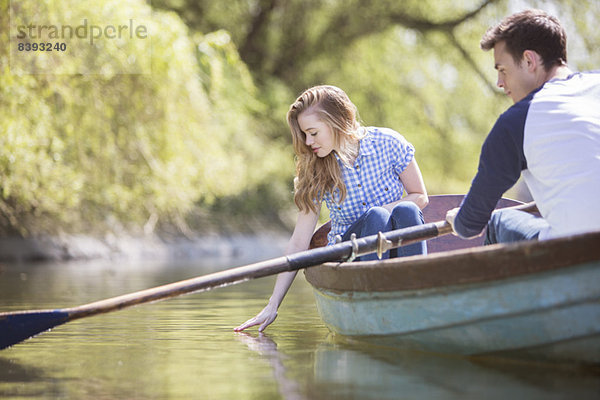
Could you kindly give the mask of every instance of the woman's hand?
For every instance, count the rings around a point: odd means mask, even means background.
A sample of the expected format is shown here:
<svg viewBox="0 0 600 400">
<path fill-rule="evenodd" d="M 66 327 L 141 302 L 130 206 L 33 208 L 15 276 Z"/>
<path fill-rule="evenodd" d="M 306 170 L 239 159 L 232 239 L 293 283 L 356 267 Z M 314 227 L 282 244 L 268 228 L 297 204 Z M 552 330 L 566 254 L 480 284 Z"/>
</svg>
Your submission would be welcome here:
<svg viewBox="0 0 600 400">
<path fill-rule="evenodd" d="M 276 319 L 278 309 L 293 281 L 298 271 L 281 272 L 277 277 L 273 293 L 266 307 L 254 317 L 234 329 L 234 331 L 239 332 L 256 325 L 260 325 L 258 330 L 261 332 Z M 286 249 L 286 254 L 291 254 L 308 249 L 311 238 L 318 220 L 318 214 L 312 211 L 299 213 L 294 231 Z"/>
<path fill-rule="evenodd" d="M 266 327 L 272 323 L 276 319 L 277 315 L 277 306 L 273 305 L 270 302 L 263 310 L 254 317 L 237 327 L 233 331 L 240 332 L 248 328 L 253 326 L 260 325 L 258 329 L 259 332 L 263 332 Z"/>
</svg>

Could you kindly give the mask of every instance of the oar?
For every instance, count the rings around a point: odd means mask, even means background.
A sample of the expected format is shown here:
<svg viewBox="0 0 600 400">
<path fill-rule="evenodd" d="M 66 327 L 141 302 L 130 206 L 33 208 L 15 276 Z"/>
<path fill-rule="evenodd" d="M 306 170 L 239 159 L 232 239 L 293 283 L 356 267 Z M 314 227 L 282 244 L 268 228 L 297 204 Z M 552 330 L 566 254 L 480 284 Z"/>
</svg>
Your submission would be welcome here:
<svg viewBox="0 0 600 400">
<path fill-rule="evenodd" d="M 335 245 L 308 250 L 269 260 L 226 270 L 128 294 L 75 307 L 50 310 L 37 310 L 0 313 L 0 349 L 4 349 L 57 326 L 81 318 L 109 312 L 144 303 L 157 301 L 185 294 L 243 282 L 248 280 L 306 268 L 327 262 L 346 261 L 355 257 L 375 252 L 379 253 L 388 249 L 440 236 L 451 232 L 452 228 L 445 220 L 397 230 L 339 243 Z"/>
</svg>

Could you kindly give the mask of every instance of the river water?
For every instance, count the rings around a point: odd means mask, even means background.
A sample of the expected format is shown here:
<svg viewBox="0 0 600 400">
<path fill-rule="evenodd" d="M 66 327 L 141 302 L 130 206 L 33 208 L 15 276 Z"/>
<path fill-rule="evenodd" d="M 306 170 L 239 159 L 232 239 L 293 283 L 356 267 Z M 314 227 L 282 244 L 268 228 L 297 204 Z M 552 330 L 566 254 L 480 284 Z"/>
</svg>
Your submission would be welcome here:
<svg viewBox="0 0 600 400">
<path fill-rule="evenodd" d="M 468 358 L 406 351 L 353 342 L 331 335 L 318 317 L 310 285 L 300 273 L 281 307 L 278 320 L 261 336 L 254 329 L 247 333 L 234 333 L 232 329 L 260 310 L 271 292 L 275 278 L 266 278 L 70 322 L 8 349 L 0 351 L 0 398 L 5 399 L 486 399 L 600 399 L 600 370 L 566 365 Z M 0 311 L 70 307 L 228 268 L 258 260 L 224 259 L 206 259 L 201 262 L 141 262 L 105 261 L 40 264 L 4 264 L 0 266 Z"/>
</svg>

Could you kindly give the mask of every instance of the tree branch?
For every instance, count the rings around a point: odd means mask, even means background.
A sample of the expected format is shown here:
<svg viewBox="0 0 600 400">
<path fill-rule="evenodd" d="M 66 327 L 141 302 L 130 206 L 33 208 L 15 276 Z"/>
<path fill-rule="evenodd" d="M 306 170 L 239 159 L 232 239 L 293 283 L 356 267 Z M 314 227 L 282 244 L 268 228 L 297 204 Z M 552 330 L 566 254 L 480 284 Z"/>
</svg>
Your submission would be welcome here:
<svg viewBox="0 0 600 400">
<path fill-rule="evenodd" d="M 489 5 L 500 0 L 486 0 L 477 7 L 477 8 L 463 15 L 451 20 L 440 22 L 434 22 L 430 20 L 415 17 L 404 13 L 392 14 L 389 17 L 390 21 L 408 28 L 424 32 L 435 30 L 448 32 L 451 31 L 469 19 L 473 18 Z"/>
<path fill-rule="evenodd" d="M 260 63 L 265 57 L 266 49 L 264 45 L 264 36 L 265 28 L 270 18 L 270 16 L 277 4 L 278 0 L 262 0 L 260 3 L 258 12 L 253 17 L 250 29 L 242 45 L 239 50 L 240 56 L 245 63 L 253 69 L 258 68 Z"/>
<path fill-rule="evenodd" d="M 341 51 L 339 44 L 344 43 L 349 44 L 363 37 L 383 31 L 393 25 L 399 25 L 423 33 L 434 31 L 439 31 L 451 36 L 456 28 L 466 21 L 476 16 L 488 6 L 502 0 L 484 0 L 478 7 L 456 18 L 441 22 L 437 22 L 399 12 L 395 13 L 384 7 L 375 10 L 371 1 L 357 4 L 353 8 L 345 4 L 330 21 L 323 37 L 313 43 L 308 43 L 304 37 L 300 37 L 295 41 L 289 41 L 287 48 L 282 48 L 275 58 L 272 69 L 270 73 L 285 80 L 291 70 L 295 69 L 295 64 L 292 60 L 299 57 L 310 58 L 317 57 L 322 54 L 330 54 L 336 51 Z M 468 64 L 472 66 L 478 75 L 482 75 L 470 56 L 460 46 L 459 50 L 466 55 Z"/>
<path fill-rule="evenodd" d="M 492 93 L 498 93 L 494 85 L 490 83 L 488 79 L 471 56 L 458 41 L 452 31 L 448 33 L 448 38 L 451 44 L 454 45 L 461 54 L 466 62 L 473 70 L 485 84 Z"/>
</svg>

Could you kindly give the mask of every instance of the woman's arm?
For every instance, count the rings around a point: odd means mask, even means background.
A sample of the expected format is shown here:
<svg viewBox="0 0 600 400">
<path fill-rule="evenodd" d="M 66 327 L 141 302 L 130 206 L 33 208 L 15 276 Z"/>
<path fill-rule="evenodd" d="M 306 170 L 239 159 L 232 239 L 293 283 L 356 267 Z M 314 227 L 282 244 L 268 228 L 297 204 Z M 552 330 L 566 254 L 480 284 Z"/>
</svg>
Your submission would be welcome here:
<svg viewBox="0 0 600 400">
<path fill-rule="evenodd" d="M 261 332 L 277 318 L 277 311 L 293 281 L 298 271 L 280 273 L 277 277 L 273 292 L 268 303 L 262 311 L 254 317 L 234 329 L 237 332 L 256 325 L 260 325 L 258 330 Z M 315 229 L 318 219 L 318 214 L 309 210 L 309 213 L 299 212 L 294 231 L 286 248 L 285 255 L 290 254 L 308 249 L 312 235 Z"/>
<path fill-rule="evenodd" d="M 406 191 L 407 195 L 402 198 L 402 199 L 392 203 L 383 206 L 390 211 L 401 201 L 412 201 L 421 209 L 425 208 L 429 202 L 427 193 L 420 169 L 419 168 L 416 159 L 413 159 L 400 175 L 400 179 Z"/>
</svg>

